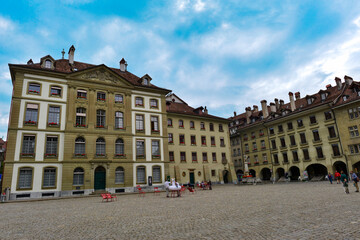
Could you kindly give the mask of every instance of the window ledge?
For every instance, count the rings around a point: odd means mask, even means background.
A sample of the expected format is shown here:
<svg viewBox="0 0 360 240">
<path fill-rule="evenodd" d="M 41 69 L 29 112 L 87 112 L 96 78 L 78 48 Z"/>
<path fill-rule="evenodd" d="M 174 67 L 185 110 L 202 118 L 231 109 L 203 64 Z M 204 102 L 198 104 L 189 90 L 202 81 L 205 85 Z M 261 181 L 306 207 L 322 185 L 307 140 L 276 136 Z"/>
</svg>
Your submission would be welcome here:
<svg viewBox="0 0 360 240">
<path fill-rule="evenodd" d="M 114 157 L 117 158 L 126 158 L 126 154 L 115 154 Z"/>
<path fill-rule="evenodd" d="M 88 126 L 89 125 L 81 124 L 75 124 L 74 127 L 79 128 L 87 128 Z"/>
<path fill-rule="evenodd" d="M 57 158 L 58 156 L 58 154 L 44 154 L 44 158 Z"/>
<path fill-rule="evenodd" d="M 34 158 L 35 157 L 35 153 L 21 153 L 21 157 L 24 158 Z"/>
<path fill-rule="evenodd" d="M 74 157 L 77 158 L 87 158 L 87 154 L 74 154 Z"/>
<path fill-rule="evenodd" d="M 336 155 L 332 154 L 331 153 L 331 157 L 334 158 L 342 158 L 343 156 L 343 154 Z"/>
<path fill-rule="evenodd" d="M 325 160 L 327 158 L 325 157 L 320 157 L 322 158 L 316 157 L 316 160 L 320 161 L 321 160 Z"/>
</svg>

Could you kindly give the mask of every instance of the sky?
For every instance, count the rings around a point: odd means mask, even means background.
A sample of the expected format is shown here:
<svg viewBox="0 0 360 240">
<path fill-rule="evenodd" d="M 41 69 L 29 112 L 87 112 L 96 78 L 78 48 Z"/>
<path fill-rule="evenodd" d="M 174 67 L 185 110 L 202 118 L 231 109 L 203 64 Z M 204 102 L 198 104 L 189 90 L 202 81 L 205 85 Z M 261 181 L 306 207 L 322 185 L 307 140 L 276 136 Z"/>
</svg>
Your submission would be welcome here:
<svg viewBox="0 0 360 240">
<path fill-rule="evenodd" d="M 19 0 L 15 1 L 5 0 L 1 2 L 0 15 L 0 137 L 6 137 L 11 100 L 12 86 L 8 63 L 25 64 L 30 58 L 39 63 L 40 58 L 49 54 L 55 59 L 60 59 L 62 48 L 67 53 L 71 45 L 75 46 L 75 61 L 118 67 L 120 59 L 124 57 L 128 64 L 128 70 L 140 77 L 148 73 L 152 78 L 152 84 L 169 89 L 193 107 L 206 106 L 211 114 L 227 118 L 235 111 L 239 114 L 245 111 L 245 107 L 257 105 L 261 108 L 260 101 L 264 99 L 270 103 L 276 98 L 289 102 L 288 92 L 300 92 L 302 97 L 317 92 L 328 84 L 334 85 L 336 76 L 342 78 L 347 75 L 358 81 L 360 72 L 360 1 L 298 0 L 281 1 L 233 0 L 141 0 L 135 1 L 55 0 Z"/>
</svg>

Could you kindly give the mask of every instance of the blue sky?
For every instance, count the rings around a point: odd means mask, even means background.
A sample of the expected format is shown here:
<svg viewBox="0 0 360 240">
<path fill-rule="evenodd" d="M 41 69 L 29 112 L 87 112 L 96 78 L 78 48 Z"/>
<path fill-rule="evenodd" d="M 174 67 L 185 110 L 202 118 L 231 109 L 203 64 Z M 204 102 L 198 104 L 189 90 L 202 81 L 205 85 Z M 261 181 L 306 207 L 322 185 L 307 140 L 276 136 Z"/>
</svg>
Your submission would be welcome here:
<svg viewBox="0 0 360 240">
<path fill-rule="evenodd" d="M 265 1 L 206 0 L 142 1 L 99 1 L 87 0 L 11 1 L 2 1 L 0 12 L 0 136 L 6 136 L 12 87 L 7 63 L 26 63 L 31 57 L 36 63 L 42 57 L 48 54 L 59 60 L 63 48 L 67 51 L 72 44 L 76 46 L 75 60 L 96 64 L 105 64 L 111 67 L 118 67 L 120 59 L 124 57 L 128 63 L 128 70 L 139 76 L 149 74 L 153 79 L 153 83 L 161 87 L 171 89 L 192 106 L 207 106 L 209 113 L 225 117 L 231 116 L 234 112 L 243 112 L 245 107 L 255 105 L 260 106 L 260 100 L 265 99 L 270 103 L 275 98 L 288 100 L 288 92 L 300 91 L 301 96 L 314 93 L 330 82 L 333 86 L 335 76 L 342 77 L 347 74 L 357 80 L 360 72 L 360 1 Z"/>
</svg>

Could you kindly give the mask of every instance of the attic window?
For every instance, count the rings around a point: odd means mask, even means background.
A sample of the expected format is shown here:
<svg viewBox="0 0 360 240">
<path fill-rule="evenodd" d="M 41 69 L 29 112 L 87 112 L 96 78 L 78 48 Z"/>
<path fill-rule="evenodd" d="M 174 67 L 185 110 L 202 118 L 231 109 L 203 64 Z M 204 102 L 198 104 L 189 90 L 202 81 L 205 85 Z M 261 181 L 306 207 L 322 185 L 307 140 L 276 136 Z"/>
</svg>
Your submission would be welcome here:
<svg viewBox="0 0 360 240">
<path fill-rule="evenodd" d="M 344 95 L 343 97 L 343 101 L 347 101 L 347 100 L 349 96 L 348 95 Z"/>
<path fill-rule="evenodd" d="M 50 60 L 46 60 L 45 63 L 45 68 L 51 68 L 52 62 Z"/>
<path fill-rule="evenodd" d="M 328 94 L 326 93 L 321 93 L 321 100 L 324 101 L 327 97 Z"/>
<path fill-rule="evenodd" d="M 308 98 L 307 99 L 307 104 L 309 105 L 313 103 L 314 99 L 310 97 Z"/>
<path fill-rule="evenodd" d="M 143 85 L 149 85 L 149 80 L 146 78 L 144 78 L 143 81 Z"/>
</svg>

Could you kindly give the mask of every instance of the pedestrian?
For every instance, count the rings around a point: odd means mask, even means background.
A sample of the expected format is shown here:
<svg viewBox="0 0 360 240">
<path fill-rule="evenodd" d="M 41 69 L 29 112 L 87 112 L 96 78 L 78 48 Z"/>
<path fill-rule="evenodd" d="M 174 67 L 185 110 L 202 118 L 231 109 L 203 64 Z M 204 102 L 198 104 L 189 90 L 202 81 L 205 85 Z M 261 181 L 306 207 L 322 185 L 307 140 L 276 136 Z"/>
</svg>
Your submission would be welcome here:
<svg viewBox="0 0 360 240">
<path fill-rule="evenodd" d="M 164 184 L 166 192 L 166 197 L 169 198 L 169 187 L 170 183 L 167 179 Z"/>
<path fill-rule="evenodd" d="M 287 183 L 289 179 L 289 173 L 287 171 L 285 174 L 285 179 Z"/>
<path fill-rule="evenodd" d="M 338 185 L 340 182 L 341 175 L 340 174 L 337 170 L 334 175 L 335 178 L 337 182 Z"/>
<path fill-rule="evenodd" d="M 349 194 L 348 183 L 347 179 L 345 177 L 343 183 L 344 190 L 346 194 Z"/>
<path fill-rule="evenodd" d="M 359 192 L 359 185 L 358 187 L 359 178 L 355 172 L 351 171 L 350 174 L 351 172 L 351 177 L 354 183 L 354 188 L 355 186 L 356 190 L 355 192 Z"/>
<path fill-rule="evenodd" d="M 347 181 L 348 178 L 346 174 L 345 175 L 344 171 L 341 171 L 340 180 L 343 184 L 346 178 Z"/>
<path fill-rule="evenodd" d="M 208 183 L 209 189 L 210 190 L 212 190 L 212 183 L 210 179 Z"/>
<path fill-rule="evenodd" d="M 308 177 L 309 179 L 308 172 L 306 171 L 307 170 L 303 171 L 304 181 L 308 182 Z"/>
<path fill-rule="evenodd" d="M 329 172 L 327 177 L 328 177 L 329 182 L 332 184 L 333 180 L 333 177 L 331 173 Z"/>
</svg>

